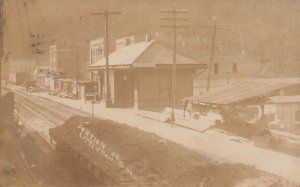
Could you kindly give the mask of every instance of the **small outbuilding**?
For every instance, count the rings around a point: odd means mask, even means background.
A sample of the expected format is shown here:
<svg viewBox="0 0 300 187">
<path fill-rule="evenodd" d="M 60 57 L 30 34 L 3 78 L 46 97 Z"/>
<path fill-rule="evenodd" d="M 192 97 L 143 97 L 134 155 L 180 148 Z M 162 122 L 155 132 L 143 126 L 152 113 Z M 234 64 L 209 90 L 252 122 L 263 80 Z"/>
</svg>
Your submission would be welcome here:
<svg viewBox="0 0 300 187">
<path fill-rule="evenodd" d="M 271 126 L 272 124 L 274 128 L 278 129 L 282 129 L 299 134 L 300 134 L 300 95 L 292 95 L 287 96 L 276 96 L 270 97 L 270 101 L 267 106 L 268 109 L 267 112 L 270 120 Z"/>
</svg>

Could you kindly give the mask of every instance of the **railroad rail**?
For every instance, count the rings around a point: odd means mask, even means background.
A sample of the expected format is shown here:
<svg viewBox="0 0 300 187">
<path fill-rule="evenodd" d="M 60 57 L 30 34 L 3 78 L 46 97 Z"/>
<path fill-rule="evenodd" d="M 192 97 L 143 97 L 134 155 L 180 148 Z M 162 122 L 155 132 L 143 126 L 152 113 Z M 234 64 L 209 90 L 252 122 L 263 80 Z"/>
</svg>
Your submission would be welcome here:
<svg viewBox="0 0 300 187">
<path fill-rule="evenodd" d="M 11 90 L 4 88 L 4 91 L 13 91 L 15 94 L 15 99 L 17 111 L 17 119 L 28 129 L 32 131 L 36 132 L 36 134 L 32 133 L 35 139 L 37 144 L 46 155 L 50 153 L 55 147 L 55 143 L 49 135 L 49 129 L 57 126 L 62 124 L 70 117 L 74 115 L 88 115 L 83 112 L 79 110 L 75 109 L 69 107 L 56 102 L 51 101 L 32 94 L 30 95 L 25 91 L 18 88 L 14 88 Z"/>
<path fill-rule="evenodd" d="M 70 117 L 74 115 L 90 115 L 84 112 L 67 106 L 41 97 L 31 94 L 30 96 L 26 93 L 28 92 L 19 89 L 15 89 L 14 91 L 16 95 L 16 100 L 18 100 L 22 102 L 22 103 L 26 103 L 28 106 L 32 106 L 34 110 L 38 111 L 41 115 L 47 114 L 46 115 L 49 120 L 57 120 L 52 122 L 54 123 L 60 123 L 65 121 Z M 48 117 L 50 113 L 51 117 Z M 39 110 L 36 109 L 41 109 Z"/>
</svg>

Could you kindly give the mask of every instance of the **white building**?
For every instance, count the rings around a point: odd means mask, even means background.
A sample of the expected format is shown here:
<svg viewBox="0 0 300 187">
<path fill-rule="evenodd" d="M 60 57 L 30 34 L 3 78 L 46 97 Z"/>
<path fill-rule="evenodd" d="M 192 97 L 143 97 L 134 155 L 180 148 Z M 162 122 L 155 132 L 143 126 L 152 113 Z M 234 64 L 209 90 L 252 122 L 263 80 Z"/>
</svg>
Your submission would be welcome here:
<svg viewBox="0 0 300 187">
<path fill-rule="evenodd" d="M 128 37 L 124 37 L 116 39 L 115 43 L 116 47 L 116 50 L 118 50 L 127 46 L 130 46 L 134 44 L 135 43 L 135 39 L 134 36 L 126 36 Z"/>
<path fill-rule="evenodd" d="M 25 80 L 26 79 L 33 79 L 34 73 L 35 68 L 36 64 L 35 60 L 27 59 L 29 60 L 17 59 L 12 59 L 14 60 L 9 60 L 9 82 L 20 84 L 22 84 Z"/>
<path fill-rule="evenodd" d="M 91 40 L 90 43 L 90 50 L 89 48 L 90 54 L 90 65 L 93 65 L 94 64 L 104 57 L 104 38 L 99 38 L 95 40 Z"/>
</svg>

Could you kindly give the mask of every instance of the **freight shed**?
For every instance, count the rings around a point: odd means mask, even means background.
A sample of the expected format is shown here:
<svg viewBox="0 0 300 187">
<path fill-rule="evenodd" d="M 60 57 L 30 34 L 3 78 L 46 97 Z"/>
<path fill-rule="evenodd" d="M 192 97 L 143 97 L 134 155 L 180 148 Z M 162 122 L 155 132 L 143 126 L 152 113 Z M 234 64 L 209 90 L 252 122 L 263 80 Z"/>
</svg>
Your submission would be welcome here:
<svg viewBox="0 0 300 187">
<path fill-rule="evenodd" d="M 293 133 L 300 134 L 300 95 L 289 95 L 287 96 L 275 96 L 270 98 L 270 100 L 266 106 L 266 112 L 270 121 L 270 124 L 276 129 L 285 130 Z"/>
<path fill-rule="evenodd" d="M 265 115 L 268 111 L 266 109 L 266 105 L 274 104 L 271 98 L 275 96 L 283 96 L 284 93 L 283 90 L 300 84 L 300 78 L 263 78 L 261 79 L 249 79 L 237 82 L 222 88 L 216 89 L 200 95 L 189 97 L 195 106 L 194 108 L 199 109 L 210 108 L 217 109 L 221 114 L 222 112 L 224 118 L 230 118 L 234 116 L 239 117 L 244 120 L 248 122 L 255 122 L 265 117 L 265 121 L 269 117 Z M 295 119 L 298 119 L 296 115 L 297 111 L 290 111 L 290 107 L 281 107 L 280 110 L 289 109 L 285 111 L 279 111 L 282 113 L 295 113 Z M 285 125 L 289 126 L 292 124 L 287 124 Z M 276 115 L 280 115 L 277 112 Z"/>
<path fill-rule="evenodd" d="M 114 52 L 109 55 L 109 88 L 112 102 L 114 107 L 155 108 L 167 106 L 171 106 L 172 100 L 172 56 L 173 52 L 158 42 L 156 41 L 144 42 L 140 42 L 120 49 Z M 178 100 L 193 94 L 193 74 L 198 70 L 205 69 L 206 65 L 195 60 L 184 56 L 180 54 L 177 54 L 176 79 L 176 96 Z M 101 60 L 93 64 L 88 68 L 92 74 L 93 80 L 99 80 L 99 88 L 98 92 L 101 96 L 101 98 L 105 98 L 106 93 L 105 68 L 105 58 L 102 58 Z"/>
</svg>

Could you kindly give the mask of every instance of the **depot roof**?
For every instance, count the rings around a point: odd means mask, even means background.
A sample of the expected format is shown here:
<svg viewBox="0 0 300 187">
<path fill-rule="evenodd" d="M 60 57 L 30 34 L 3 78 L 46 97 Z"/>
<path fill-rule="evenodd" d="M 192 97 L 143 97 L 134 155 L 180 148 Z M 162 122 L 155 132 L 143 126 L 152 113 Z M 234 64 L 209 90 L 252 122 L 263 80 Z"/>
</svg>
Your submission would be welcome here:
<svg viewBox="0 0 300 187">
<path fill-rule="evenodd" d="M 165 47 L 160 43 L 155 41 L 149 42 L 141 42 L 125 47 L 113 52 L 109 56 L 109 68 L 146 68 L 165 67 L 169 67 L 173 62 L 173 51 Z M 177 54 L 176 59 L 176 63 L 179 68 L 203 68 L 207 66 L 193 59 L 184 56 L 180 54 Z M 96 63 L 91 65 L 88 69 L 105 69 L 105 58 L 103 58 Z"/>
</svg>

